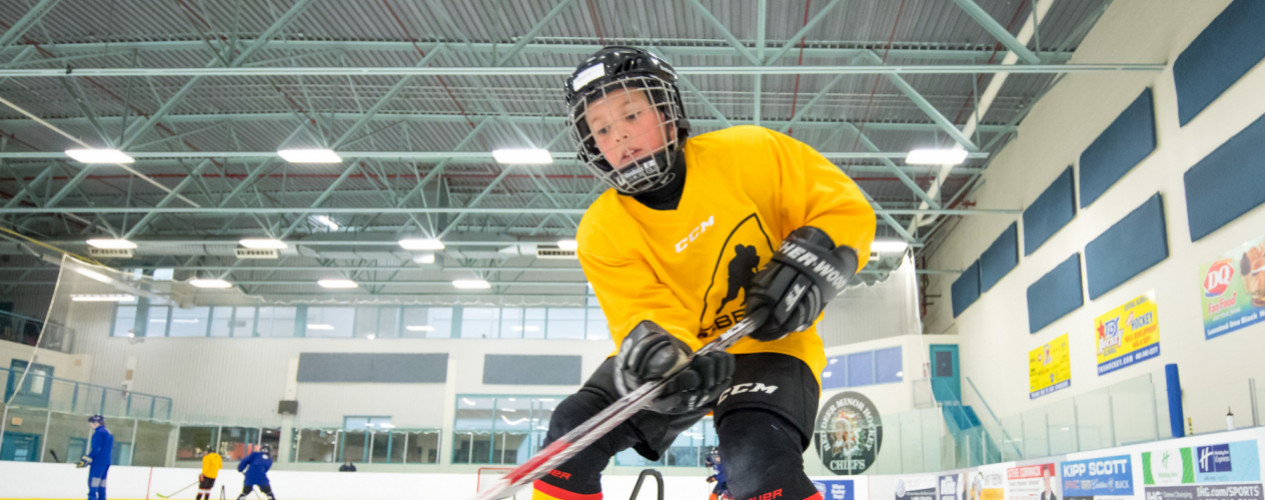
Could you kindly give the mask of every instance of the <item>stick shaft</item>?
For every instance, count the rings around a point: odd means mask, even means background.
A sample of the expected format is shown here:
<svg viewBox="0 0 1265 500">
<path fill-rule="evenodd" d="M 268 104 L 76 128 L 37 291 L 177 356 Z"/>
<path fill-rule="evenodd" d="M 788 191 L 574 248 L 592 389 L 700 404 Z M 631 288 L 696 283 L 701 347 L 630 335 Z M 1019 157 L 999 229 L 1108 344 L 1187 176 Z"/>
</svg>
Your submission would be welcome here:
<svg viewBox="0 0 1265 500">
<path fill-rule="evenodd" d="M 475 500 L 495 500 L 509 496 L 514 491 L 538 479 L 626 421 L 639 411 L 645 409 L 661 392 L 672 376 L 644 384 L 616 401 L 548 446 L 526 462 L 496 481 L 491 488 L 479 493 Z M 724 350 L 753 330 L 757 323 L 750 317 L 739 322 L 715 340 L 700 348 L 694 356 Z"/>
</svg>

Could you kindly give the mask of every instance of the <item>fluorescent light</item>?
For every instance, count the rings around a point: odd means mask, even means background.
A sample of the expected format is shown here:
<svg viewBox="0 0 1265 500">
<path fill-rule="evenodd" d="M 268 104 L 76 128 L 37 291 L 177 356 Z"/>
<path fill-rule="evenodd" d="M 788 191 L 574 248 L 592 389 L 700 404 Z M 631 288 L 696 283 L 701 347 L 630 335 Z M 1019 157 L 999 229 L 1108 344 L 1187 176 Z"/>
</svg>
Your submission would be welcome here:
<svg viewBox="0 0 1265 500">
<path fill-rule="evenodd" d="M 408 325 L 404 327 L 407 331 L 418 332 L 424 332 L 433 331 L 436 329 L 430 325 Z"/>
<path fill-rule="evenodd" d="M 125 239 L 90 239 L 85 242 L 90 246 L 103 249 L 136 249 L 138 245 Z"/>
<path fill-rule="evenodd" d="M 398 242 L 401 247 L 408 250 L 442 250 L 446 247 L 441 240 L 426 238 L 406 238 L 400 240 Z"/>
<path fill-rule="evenodd" d="M 563 250 L 574 251 L 578 249 L 578 241 L 571 239 L 567 239 L 565 240 L 560 240 L 557 242 L 559 249 Z"/>
<path fill-rule="evenodd" d="M 136 300 L 136 296 L 129 294 L 71 294 L 71 300 L 77 302 L 132 302 Z"/>
<path fill-rule="evenodd" d="M 335 152 L 329 149 L 321 149 L 286 149 L 278 150 L 276 153 L 289 163 L 338 163 L 342 162 L 342 158 Z"/>
<path fill-rule="evenodd" d="M 370 333 L 366 335 L 366 337 L 367 339 L 372 340 L 376 338 L 376 335 L 372 333 Z"/>
<path fill-rule="evenodd" d="M 288 248 L 287 244 L 281 240 L 264 238 L 247 238 L 239 241 L 239 244 L 244 247 L 250 249 L 272 249 L 279 250 Z"/>
<path fill-rule="evenodd" d="M 514 331 L 539 331 L 539 327 L 531 325 L 526 326 L 516 325 L 512 327 Z"/>
<path fill-rule="evenodd" d="M 134 163 L 133 158 L 117 149 L 66 149 L 65 154 L 75 160 L 83 163 L 92 164 L 103 164 Z"/>
<path fill-rule="evenodd" d="M 396 427 L 394 424 L 387 422 L 385 423 L 379 423 L 378 426 L 379 428 L 388 429 L 392 429 Z"/>
<path fill-rule="evenodd" d="M 412 261 L 417 264 L 434 264 L 436 259 L 434 251 L 424 251 L 413 256 Z"/>
<path fill-rule="evenodd" d="M 322 288 L 337 289 L 345 289 L 358 288 L 358 284 L 354 281 L 346 279 L 322 279 L 317 282 Z"/>
<path fill-rule="evenodd" d="M 967 151 L 960 149 L 916 149 L 910 151 L 905 160 L 906 164 L 913 165 L 955 165 L 960 164 L 966 159 Z"/>
<path fill-rule="evenodd" d="M 497 149 L 492 152 L 494 158 L 498 163 L 505 164 L 552 164 L 552 157 L 549 151 L 544 149 Z"/>
<path fill-rule="evenodd" d="M 315 221 L 326 226 L 335 231 L 340 229 L 340 225 L 327 215 L 318 215 L 313 217 Z"/>
<path fill-rule="evenodd" d="M 231 288 L 232 284 L 225 280 L 221 279 L 195 279 L 197 278 L 188 280 L 188 283 L 192 286 L 198 288 L 209 288 L 222 289 Z"/>
<path fill-rule="evenodd" d="M 907 242 L 900 240 L 874 240 L 872 243 L 870 248 L 871 252 L 888 253 L 900 253 L 905 251 L 908 246 Z"/>
<path fill-rule="evenodd" d="M 462 280 L 453 280 L 452 285 L 459 289 L 489 289 L 491 286 L 489 282 L 481 279 L 469 280 Z"/>
<path fill-rule="evenodd" d="M 173 323 L 192 324 L 200 323 L 199 319 L 195 318 L 174 318 L 170 321 Z"/>
<path fill-rule="evenodd" d="M 77 267 L 73 269 L 79 274 L 105 284 L 111 284 L 115 281 L 107 276 L 89 269 L 77 268 Z"/>
<path fill-rule="evenodd" d="M 327 324 L 320 324 L 309 323 L 305 326 L 309 330 L 315 330 L 330 331 L 334 330 L 333 325 Z"/>
</svg>

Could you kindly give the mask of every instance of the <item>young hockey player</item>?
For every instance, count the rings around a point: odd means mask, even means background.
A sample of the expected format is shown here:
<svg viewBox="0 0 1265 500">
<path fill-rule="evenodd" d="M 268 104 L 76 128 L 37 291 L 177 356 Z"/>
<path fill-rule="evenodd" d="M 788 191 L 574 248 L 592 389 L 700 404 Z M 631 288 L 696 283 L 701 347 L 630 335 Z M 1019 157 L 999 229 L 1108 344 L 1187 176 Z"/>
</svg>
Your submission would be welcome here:
<svg viewBox="0 0 1265 500">
<path fill-rule="evenodd" d="M 851 276 L 866 264 L 875 231 L 875 213 L 857 186 L 835 166 L 810 147 L 787 136 L 757 126 L 739 126 L 691 138 L 672 67 L 644 50 L 627 47 L 606 47 L 587 59 L 565 83 L 572 135 L 582 162 L 610 188 L 589 207 L 578 229 L 578 258 L 603 310 L 618 349 L 577 392 L 560 403 L 551 420 L 546 440 L 552 442 L 639 385 L 681 369 L 654 403 L 533 484 L 533 499 L 601 499 L 600 471 L 615 453 L 631 447 L 649 460 L 657 460 L 677 435 L 713 410 L 731 493 L 739 500 L 770 498 L 797 500 L 821 498 L 803 470 L 802 455 L 810 441 L 825 360 L 822 343 L 813 326 L 828 301 L 840 293 Z M 760 325 L 727 351 L 697 357 L 692 354 L 746 316 Z"/>
<path fill-rule="evenodd" d="M 106 429 L 103 415 L 95 414 L 87 419 L 92 432 L 87 453 L 76 464 L 77 468 L 89 467 L 89 485 L 88 500 L 106 500 L 106 481 L 109 468 L 112 462 L 112 454 L 114 442 L 113 435 Z"/>
<path fill-rule="evenodd" d="M 238 464 L 237 470 L 245 474 L 243 489 L 237 500 L 244 500 L 256 485 L 271 500 L 276 500 L 271 488 L 267 473 L 273 463 L 270 445 L 265 444 L 257 451 L 250 454 Z"/>
<path fill-rule="evenodd" d="M 208 444 L 202 459 L 202 468 L 199 478 L 199 489 L 195 500 L 210 500 L 210 495 L 218 474 L 222 467 L 222 457 L 216 452 L 211 444 Z"/>
<path fill-rule="evenodd" d="M 708 500 L 731 500 L 732 498 L 728 491 L 727 478 L 724 465 L 721 460 L 718 448 L 713 448 L 705 458 L 705 465 L 714 472 L 706 479 L 710 483 L 716 483 Z"/>
</svg>

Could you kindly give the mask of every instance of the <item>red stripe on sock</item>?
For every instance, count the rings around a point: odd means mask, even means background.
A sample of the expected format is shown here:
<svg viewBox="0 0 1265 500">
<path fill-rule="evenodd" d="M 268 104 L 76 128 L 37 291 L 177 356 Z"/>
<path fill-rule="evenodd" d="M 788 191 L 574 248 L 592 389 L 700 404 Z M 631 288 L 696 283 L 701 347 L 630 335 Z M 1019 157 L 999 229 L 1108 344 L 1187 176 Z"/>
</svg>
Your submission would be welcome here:
<svg viewBox="0 0 1265 500">
<path fill-rule="evenodd" d="M 576 493 L 568 491 L 556 486 L 551 485 L 540 480 L 533 481 L 533 488 L 541 492 L 562 500 L 602 500 L 602 493 L 584 494 Z M 817 497 L 820 499 L 820 495 Z"/>
</svg>

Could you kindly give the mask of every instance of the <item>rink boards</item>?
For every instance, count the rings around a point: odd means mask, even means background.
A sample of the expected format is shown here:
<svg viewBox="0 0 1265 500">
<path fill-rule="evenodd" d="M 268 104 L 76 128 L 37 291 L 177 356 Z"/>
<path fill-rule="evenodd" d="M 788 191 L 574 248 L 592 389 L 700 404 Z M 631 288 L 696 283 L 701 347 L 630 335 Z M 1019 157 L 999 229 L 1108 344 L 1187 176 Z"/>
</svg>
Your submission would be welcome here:
<svg viewBox="0 0 1265 500">
<path fill-rule="evenodd" d="M 1263 427 L 1013 462 L 998 463 L 974 468 L 910 474 L 814 477 L 828 500 L 1042 500 L 1052 493 L 1055 500 L 1263 500 L 1261 475 Z M 279 500 L 400 500 L 469 498 L 475 489 L 476 474 L 422 473 L 360 473 L 276 471 L 269 474 Z M 0 462 L 0 499 L 76 499 L 86 497 L 86 470 L 63 464 Z M 112 500 L 157 499 L 156 493 L 169 493 L 195 480 L 198 470 L 183 468 L 113 467 L 110 472 L 107 497 Z M 666 500 L 697 500 L 706 498 L 711 486 L 704 481 L 707 472 L 700 467 L 695 475 L 665 475 Z M 636 476 L 606 475 L 603 482 L 608 500 L 629 498 Z M 226 469 L 217 482 L 214 498 L 223 484 L 231 500 L 240 491 L 242 475 Z M 640 498 L 654 498 L 654 487 L 649 485 L 641 491 Z M 191 488 L 171 498 L 192 499 L 195 491 Z M 530 496 L 521 492 L 517 498 L 524 499 Z"/>
</svg>

